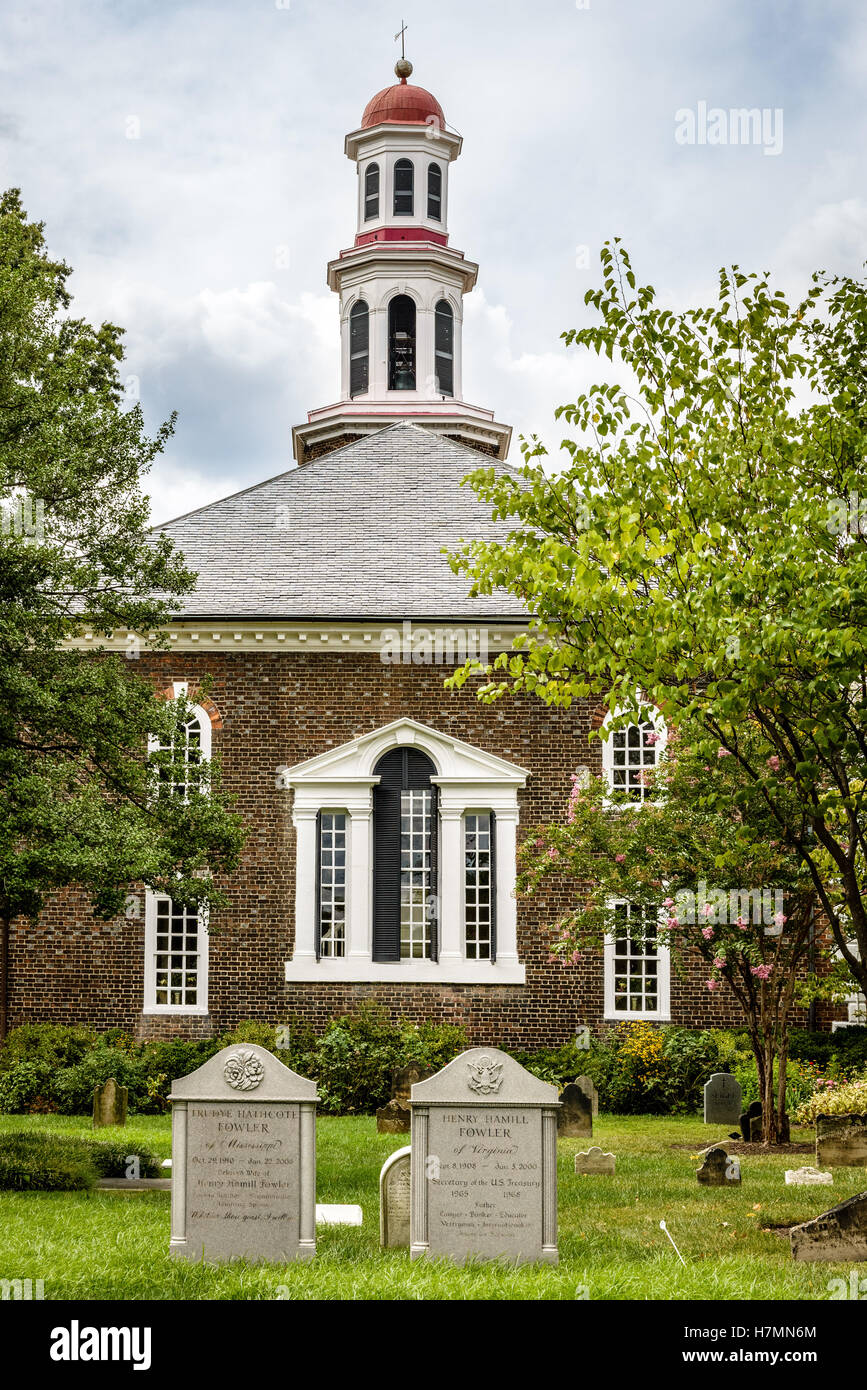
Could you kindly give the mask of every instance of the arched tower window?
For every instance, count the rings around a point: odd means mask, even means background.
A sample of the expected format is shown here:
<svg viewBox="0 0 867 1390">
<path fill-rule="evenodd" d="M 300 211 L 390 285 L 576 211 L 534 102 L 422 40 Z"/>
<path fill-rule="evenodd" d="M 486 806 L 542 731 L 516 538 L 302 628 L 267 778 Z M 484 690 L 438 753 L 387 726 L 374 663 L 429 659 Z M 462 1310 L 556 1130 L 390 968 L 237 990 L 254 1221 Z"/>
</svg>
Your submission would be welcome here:
<svg viewBox="0 0 867 1390">
<path fill-rule="evenodd" d="M 428 219 L 441 220 L 442 190 L 442 172 L 440 166 L 432 162 L 428 167 L 427 210 Z"/>
<path fill-rule="evenodd" d="M 415 748 L 399 747 L 381 757 L 373 770 L 380 780 L 374 791 L 374 885 L 373 960 L 396 961 L 403 959 L 437 959 L 437 788 L 430 780 L 437 770 L 429 758 Z"/>
<path fill-rule="evenodd" d="M 416 390 L 416 309 L 414 301 L 407 295 L 398 295 L 392 299 L 389 305 L 389 377 L 388 384 L 390 390 Z"/>
<path fill-rule="evenodd" d="M 414 210 L 414 167 L 412 161 L 405 159 L 399 159 L 394 166 L 394 215 L 412 215 Z"/>
<path fill-rule="evenodd" d="M 365 178 L 364 219 L 368 220 L 378 217 L 379 211 L 380 170 L 378 163 L 371 163 L 366 169 Z"/>
<path fill-rule="evenodd" d="M 350 386 L 350 398 L 365 393 L 369 388 L 369 313 L 367 303 L 363 300 L 355 303 L 350 311 L 349 326 Z"/>
<path fill-rule="evenodd" d="M 435 371 L 437 382 L 437 392 L 442 395 L 453 396 L 454 392 L 454 315 L 450 304 L 445 300 L 440 300 L 436 306 L 435 317 Z"/>
</svg>

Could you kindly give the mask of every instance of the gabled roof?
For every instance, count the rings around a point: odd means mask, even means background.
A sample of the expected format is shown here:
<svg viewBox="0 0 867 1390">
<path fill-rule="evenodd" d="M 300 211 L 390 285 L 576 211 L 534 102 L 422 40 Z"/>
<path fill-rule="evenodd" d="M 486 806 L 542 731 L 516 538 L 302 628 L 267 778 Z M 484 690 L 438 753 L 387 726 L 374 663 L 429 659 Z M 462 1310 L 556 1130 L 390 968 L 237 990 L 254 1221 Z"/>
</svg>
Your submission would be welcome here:
<svg viewBox="0 0 867 1390">
<path fill-rule="evenodd" d="M 285 774 L 285 786 L 290 787 L 326 781 L 370 780 L 380 757 L 391 749 L 404 746 L 417 748 L 431 757 L 437 769 L 436 781 L 485 782 L 522 787 L 530 774 L 527 769 L 414 720 L 404 717 L 288 768 L 277 769 Z"/>
<path fill-rule="evenodd" d="M 505 538 L 509 524 L 492 521 L 489 510 L 461 480 L 480 466 L 518 477 L 509 466 L 412 424 L 404 421 L 366 436 L 319 459 L 154 528 L 176 542 L 190 568 L 198 573 L 198 584 L 177 616 L 190 618 L 355 619 L 526 619 L 526 612 L 512 595 L 501 593 L 469 599 L 467 578 L 453 574 L 440 550 L 471 540 Z"/>
</svg>

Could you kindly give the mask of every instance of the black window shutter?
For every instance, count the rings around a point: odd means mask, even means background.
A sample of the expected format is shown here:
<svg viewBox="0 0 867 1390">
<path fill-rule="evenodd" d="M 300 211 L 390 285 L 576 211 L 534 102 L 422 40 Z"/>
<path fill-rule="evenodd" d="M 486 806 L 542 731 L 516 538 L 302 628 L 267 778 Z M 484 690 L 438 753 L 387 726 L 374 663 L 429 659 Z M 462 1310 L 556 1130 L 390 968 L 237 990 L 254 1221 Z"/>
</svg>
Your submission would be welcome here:
<svg viewBox="0 0 867 1390">
<path fill-rule="evenodd" d="M 374 789 L 374 870 L 373 961 L 391 962 L 400 960 L 400 819 L 404 756 L 405 750 L 398 749 L 382 758 L 376 767 L 381 781 Z"/>
<path fill-rule="evenodd" d="M 496 914 L 497 906 L 496 877 L 496 821 L 495 812 L 490 810 L 490 869 L 489 873 L 490 883 L 489 893 L 490 909 L 490 958 L 492 962 L 496 962 L 497 940 L 497 918 Z"/>
<path fill-rule="evenodd" d="M 439 790 L 437 786 L 431 786 L 430 821 L 430 877 L 428 894 L 429 908 L 429 931 L 430 937 L 429 958 L 434 962 L 438 961 L 439 937 L 438 853 L 438 804 Z"/>
<path fill-rule="evenodd" d="M 322 812 L 317 810 L 316 823 L 316 875 L 315 898 L 315 952 L 317 963 L 321 958 L 321 890 L 322 868 Z"/>
</svg>

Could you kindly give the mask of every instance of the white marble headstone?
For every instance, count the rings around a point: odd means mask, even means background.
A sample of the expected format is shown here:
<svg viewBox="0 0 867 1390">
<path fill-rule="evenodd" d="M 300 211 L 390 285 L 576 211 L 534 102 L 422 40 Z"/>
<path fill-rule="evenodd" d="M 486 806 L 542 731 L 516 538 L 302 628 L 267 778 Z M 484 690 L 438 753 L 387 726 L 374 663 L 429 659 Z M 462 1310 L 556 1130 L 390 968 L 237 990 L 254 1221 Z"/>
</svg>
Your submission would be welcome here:
<svg viewBox="0 0 867 1390">
<path fill-rule="evenodd" d="M 411 1257 L 447 1257 L 459 1263 L 473 1257 L 522 1262 L 557 1262 L 557 1178 L 556 1169 L 558 1096 L 556 1087 L 539 1080 L 507 1054 L 494 1048 L 475 1048 L 462 1054 L 434 1076 L 412 1086 L 411 1225 Z"/>
<path fill-rule="evenodd" d="M 170 1253 L 175 1256 L 219 1262 L 237 1258 L 283 1262 L 315 1255 L 315 1111 L 317 1096 L 315 1083 L 296 1074 L 260 1045 L 245 1043 L 225 1048 L 196 1071 L 174 1082 L 172 1089 L 172 1227 Z"/>
</svg>

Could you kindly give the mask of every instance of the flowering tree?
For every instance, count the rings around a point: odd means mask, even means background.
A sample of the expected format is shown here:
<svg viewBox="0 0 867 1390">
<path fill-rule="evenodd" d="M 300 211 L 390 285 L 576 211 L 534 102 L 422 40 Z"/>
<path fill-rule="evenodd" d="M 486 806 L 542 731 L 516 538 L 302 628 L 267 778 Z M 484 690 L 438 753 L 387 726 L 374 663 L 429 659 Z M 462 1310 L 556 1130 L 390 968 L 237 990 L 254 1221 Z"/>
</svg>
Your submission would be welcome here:
<svg viewBox="0 0 867 1390">
<path fill-rule="evenodd" d="M 562 441 L 568 464 L 559 471 L 543 467 L 541 443 L 526 444 L 523 476 L 480 468 L 468 482 L 510 528 L 502 540 L 471 540 L 450 559 L 479 595 L 503 590 L 521 599 L 533 618 L 518 650 L 500 653 L 488 667 L 479 698 L 493 700 L 510 690 L 529 690 L 553 705 L 591 696 L 636 713 L 636 688 L 661 711 L 670 727 L 695 714 L 712 758 L 720 745 L 730 752 L 767 802 L 775 838 L 802 857 L 842 957 L 867 993 L 867 355 L 867 279 L 819 275 L 801 303 L 791 303 L 766 277 L 723 269 L 716 300 L 678 313 L 657 301 L 653 286 L 638 283 L 623 247 L 615 241 L 602 249 L 602 285 L 584 296 L 598 320 L 564 335 L 566 342 L 610 360 L 613 374 L 556 412 L 578 436 Z M 457 687 L 481 666 L 476 661 L 458 671 L 450 682 Z"/>
<path fill-rule="evenodd" d="M 574 779 L 565 820 L 531 832 L 521 846 L 518 890 L 524 896 L 544 893 L 551 878 L 566 876 L 575 883 L 574 905 L 554 927 L 551 950 L 555 955 L 575 963 L 584 949 L 602 947 L 607 936 L 644 934 L 670 948 L 673 969 L 682 971 L 690 955 L 698 955 L 707 967 L 706 989 L 728 994 L 742 1013 L 756 1060 L 763 1110 L 763 1142 L 787 1141 L 786 1074 L 790 1020 L 807 968 L 828 957 L 827 943 L 814 932 L 815 895 L 809 869 L 798 854 L 781 842 L 766 801 L 737 761 L 722 746 L 710 764 L 686 727 L 672 736 L 655 772 L 644 773 L 645 797 L 640 802 L 623 793 L 612 794 L 604 778 Z M 777 758 L 753 736 L 749 752 L 776 770 Z M 814 992 L 834 990 L 834 977 L 824 972 L 824 986 L 814 984 Z M 628 999 L 624 998 L 624 1020 L 629 1020 Z M 622 904 L 630 904 L 628 926 Z"/>
</svg>

